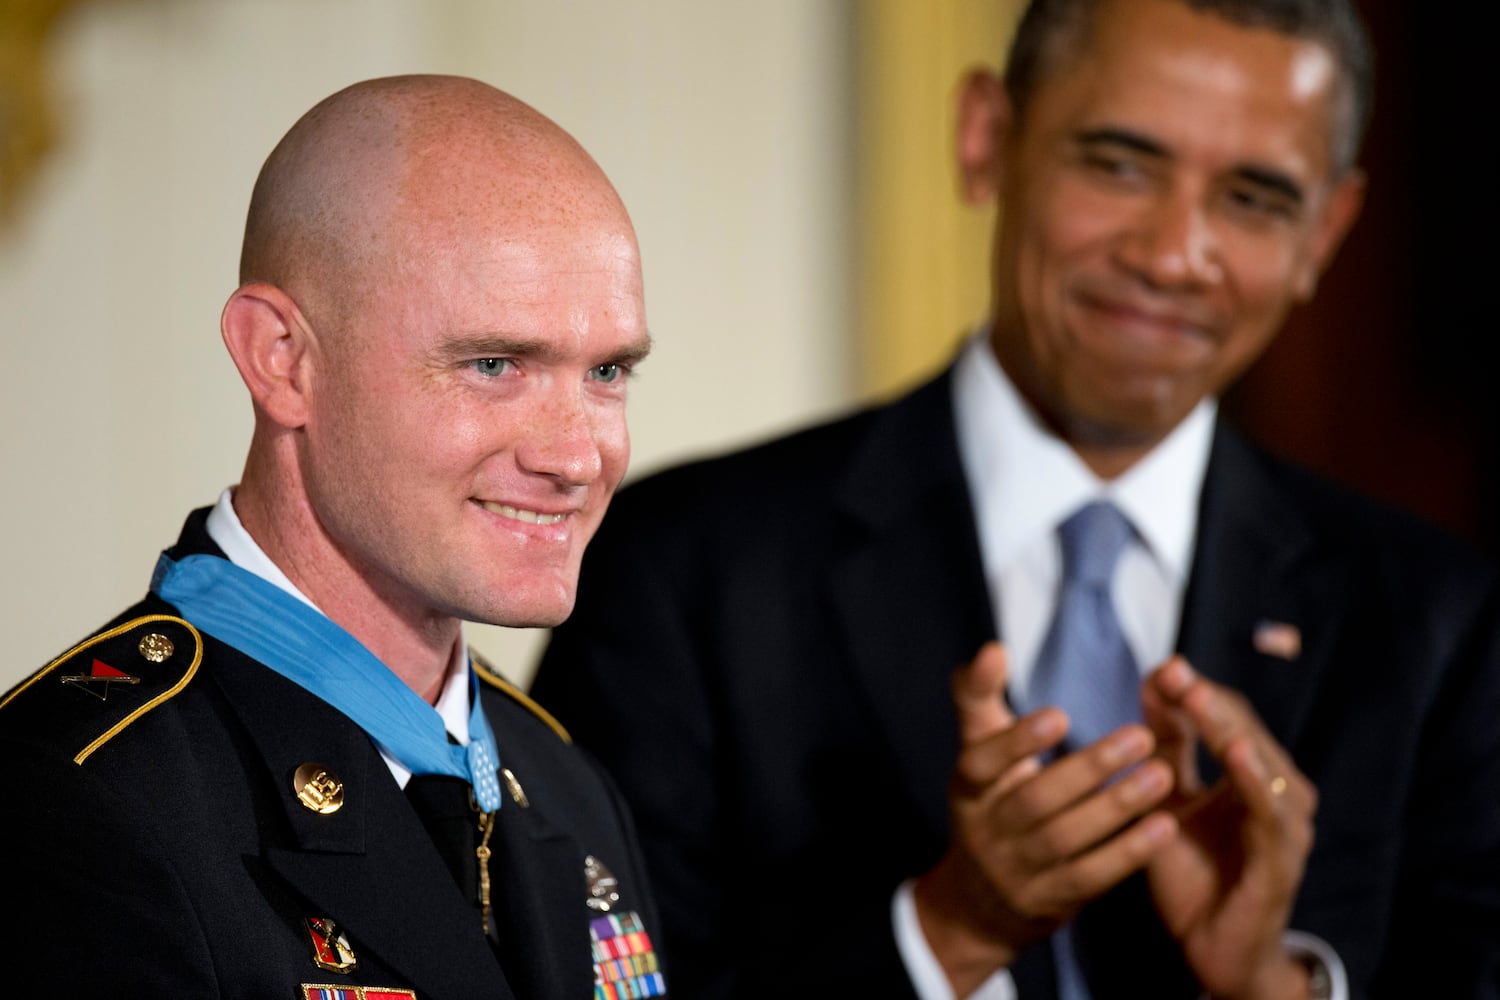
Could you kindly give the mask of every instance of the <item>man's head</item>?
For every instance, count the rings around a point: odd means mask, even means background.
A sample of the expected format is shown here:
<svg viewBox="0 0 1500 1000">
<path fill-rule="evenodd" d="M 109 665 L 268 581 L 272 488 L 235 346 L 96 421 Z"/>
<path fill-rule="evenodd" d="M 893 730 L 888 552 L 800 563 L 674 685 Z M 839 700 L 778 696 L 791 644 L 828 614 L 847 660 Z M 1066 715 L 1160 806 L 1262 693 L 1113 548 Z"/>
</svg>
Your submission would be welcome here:
<svg viewBox="0 0 1500 1000">
<path fill-rule="evenodd" d="M 992 343 L 1001 363 L 1033 406 L 1101 475 L 1116 476 L 1156 444 L 1206 396 L 1218 394 L 1269 346 L 1291 306 L 1308 298 L 1360 206 L 1364 182 L 1353 162 L 1369 100 L 1369 53 L 1352 12 L 1326 3 L 1171 0 L 1043 0 L 1023 18 L 1005 82 L 977 73 L 967 82 L 961 107 L 959 153 L 970 199 L 998 197 L 1005 208 L 995 236 Z"/>
<path fill-rule="evenodd" d="M 407 619 L 462 618 L 511 625 L 553 625 L 571 611 L 579 560 L 625 470 L 629 450 L 624 411 L 626 378 L 648 347 L 637 245 L 626 211 L 597 165 L 564 131 L 528 106 L 476 80 L 417 76 L 365 81 L 325 99 L 296 124 L 266 160 L 252 197 L 241 263 L 241 285 L 224 308 L 223 336 L 256 404 L 256 434 L 235 504 L 244 520 L 304 588 L 355 590 Z"/>
</svg>

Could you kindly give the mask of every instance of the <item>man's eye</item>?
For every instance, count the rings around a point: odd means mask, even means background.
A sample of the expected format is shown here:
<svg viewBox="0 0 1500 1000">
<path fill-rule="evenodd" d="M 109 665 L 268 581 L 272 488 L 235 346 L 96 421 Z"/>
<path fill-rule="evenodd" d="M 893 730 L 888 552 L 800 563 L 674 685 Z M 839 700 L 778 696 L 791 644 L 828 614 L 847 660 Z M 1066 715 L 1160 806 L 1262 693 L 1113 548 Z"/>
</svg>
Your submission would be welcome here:
<svg viewBox="0 0 1500 1000">
<path fill-rule="evenodd" d="M 624 378 L 626 371 L 624 365 L 613 363 L 607 363 L 595 367 L 590 370 L 590 378 L 596 381 L 607 383 L 617 382 Z"/>
<path fill-rule="evenodd" d="M 471 366 L 482 375 L 497 376 L 504 373 L 511 365 L 510 360 L 498 358 L 482 358 L 471 362 Z"/>
<path fill-rule="evenodd" d="M 1238 186 L 1230 189 L 1228 193 L 1229 202 L 1234 209 L 1247 215 L 1271 219 L 1295 219 L 1298 214 L 1298 206 L 1295 200 L 1277 192 L 1249 186 Z"/>
<path fill-rule="evenodd" d="M 1143 176 L 1144 171 L 1140 163 L 1130 158 L 1103 152 L 1089 152 L 1084 157 L 1083 162 L 1091 171 L 1099 175 L 1119 180 L 1132 180 Z"/>
</svg>

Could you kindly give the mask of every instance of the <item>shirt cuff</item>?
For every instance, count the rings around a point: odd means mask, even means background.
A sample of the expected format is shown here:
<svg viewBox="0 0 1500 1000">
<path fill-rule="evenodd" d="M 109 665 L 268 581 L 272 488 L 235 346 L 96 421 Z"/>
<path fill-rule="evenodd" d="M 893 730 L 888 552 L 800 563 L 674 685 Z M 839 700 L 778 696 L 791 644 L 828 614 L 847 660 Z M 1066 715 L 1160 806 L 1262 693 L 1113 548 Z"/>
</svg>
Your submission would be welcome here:
<svg viewBox="0 0 1500 1000">
<path fill-rule="evenodd" d="M 1321 976 L 1326 977 L 1327 992 L 1321 994 L 1331 1000 L 1350 1000 L 1347 973 L 1336 951 L 1326 942 L 1312 934 L 1288 929 L 1283 936 L 1283 945 L 1290 955 L 1308 966 L 1315 980 Z M 1314 992 L 1315 999 L 1319 994 Z"/>
<path fill-rule="evenodd" d="M 897 887 L 892 900 L 892 925 L 898 953 L 915 992 L 920 1000 L 956 1000 L 948 979 L 921 930 L 914 902 L 913 880 L 906 880 Z M 990 976 L 967 1000 L 1017 1000 L 1015 985 L 1008 971 L 1001 968 Z"/>
</svg>

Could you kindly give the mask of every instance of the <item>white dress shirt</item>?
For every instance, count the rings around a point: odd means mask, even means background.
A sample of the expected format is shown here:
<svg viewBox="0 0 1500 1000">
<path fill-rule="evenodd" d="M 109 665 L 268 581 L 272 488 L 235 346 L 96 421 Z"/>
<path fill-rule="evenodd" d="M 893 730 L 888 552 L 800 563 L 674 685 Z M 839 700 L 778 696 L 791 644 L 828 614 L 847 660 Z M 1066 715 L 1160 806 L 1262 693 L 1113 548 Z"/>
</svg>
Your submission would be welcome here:
<svg viewBox="0 0 1500 1000">
<path fill-rule="evenodd" d="M 1062 552 L 1056 529 L 1089 501 L 1108 500 L 1122 511 L 1136 531 L 1117 564 L 1110 591 L 1122 630 L 1143 677 L 1167 659 L 1175 647 L 1197 529 L 1198 503 L 1211 449 L 1217 403 L 1206 398 L 1152 451 L 1115 480 L 1099 479 L 1069 446 L 1047 429 L 1000 367 L 982 330 L 971 338 L 956 363 L 953 378 L 953 402 L 960 459 L 974 507 L 983 567 L 995 621 L 1007 649 L 1008 693 L 1019 706 L 1055 611 L 1062 570 Z M 893 921 L 903 961 L 921 1000 L 953 1000 L 951 988 L 920 930 L 909 881 L 899 888 L 893 901 Z M 1346 996 L 1342 965 L 1329 947 L 1309 935 L 1290 933 L 1286 944 L 1323 961 L 1335 982 L 1335 998 Z M 1017 994 L 1009 973 L 1001 970 L 970 996 L 975 1000 L 1014 1000 Z"/>
<path fill-rule="evenodd" d="M 233 508 L 232 498 L 233 486 L 222 492 L 206 523 L 207 533 L 234 565 L 258 576 L 318 611 L 324 613 L 293 584 L 280 568 L 275 565 L 244 528 Z M 452 654 L 444 684 L 435 707 L 442 718 L 449 734 L 461 744 L 469 743 L 469 698 L 467 646 L 461 637 Z M 398 784 L 404 789 L 412 773 L 377 742 L 377 748 Z"/>
</svg>

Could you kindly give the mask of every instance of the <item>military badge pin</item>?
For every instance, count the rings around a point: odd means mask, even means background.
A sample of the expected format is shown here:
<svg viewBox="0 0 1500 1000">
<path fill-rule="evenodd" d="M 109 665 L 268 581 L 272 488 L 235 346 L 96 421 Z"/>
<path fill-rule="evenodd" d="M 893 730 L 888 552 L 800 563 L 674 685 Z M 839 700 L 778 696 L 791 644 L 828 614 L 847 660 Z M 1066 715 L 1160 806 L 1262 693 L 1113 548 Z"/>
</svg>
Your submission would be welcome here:
<svg viewBox="0 0 1500 1000">
<path fill-rule="evenodd" d="M 308 917 L 305 922 L 313 944 L 313 961 L 320 969 L 347 974 L 357 966 L 357 960 L 346 934 L 334 921 L 324 918 Z"/>
</svg>

